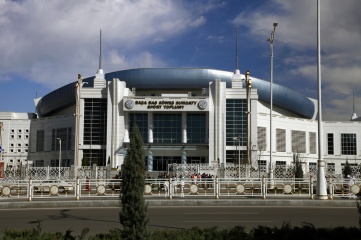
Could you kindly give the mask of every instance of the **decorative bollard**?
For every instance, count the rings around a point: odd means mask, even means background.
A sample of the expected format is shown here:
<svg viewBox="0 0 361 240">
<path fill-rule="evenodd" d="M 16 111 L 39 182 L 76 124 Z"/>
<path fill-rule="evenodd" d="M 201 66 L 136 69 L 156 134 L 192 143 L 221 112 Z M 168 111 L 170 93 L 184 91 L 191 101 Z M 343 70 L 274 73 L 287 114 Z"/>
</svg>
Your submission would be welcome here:
<svg viewBox="0 0 361 240">
<path fill-rule="evenodd" d="M 313 190 L 313 178 L 314 177 L 310 176 L 310 199 L 311 199 L 315 198 L 312 196 L 314 195 Z"/>
<path fill-rule="evenodd" d="M 31 176 L 29 180 L 28 191 L 28 200 L 31 201 L 32 201 L 33 188 L 32 183 L 32 179 Z"/>
<path fill-rule="evenodd" d="M 173 189 L 174 191 L 172 183 L 172 178 L 169 178 L 169 186 L 168 184 L 169 188 L 169 199 L 172 199 L 173 195 Z"/>
<path fill-rule="evenodd" d="M 262 176 L 262 185 L 261 183 L 262 187 L 261 185 L 262 193 L 262 199 L 266 199 L 266 183 L 265 176 Z"/>
<path fill-rule="evenodd" d="M 76 200 L 79 200 L 80 198 L 80 192 L 81 188 L 80 185 L 80 181 L 79 177 L 77 177 L 76 182 Z"/>
<path fill-rule="evenodd" d="M 329 199 L 332 200 L 333 198 L 333 181 L 331 176 L 329 176 Z"/>
<path fill-rule="evenodd" d="M 215 195 L 216 197 L 214 198 L 219 199 L 219 179 L 217 174 L 215 181 L 215 188 L 216 194 Z"/>
</svg>

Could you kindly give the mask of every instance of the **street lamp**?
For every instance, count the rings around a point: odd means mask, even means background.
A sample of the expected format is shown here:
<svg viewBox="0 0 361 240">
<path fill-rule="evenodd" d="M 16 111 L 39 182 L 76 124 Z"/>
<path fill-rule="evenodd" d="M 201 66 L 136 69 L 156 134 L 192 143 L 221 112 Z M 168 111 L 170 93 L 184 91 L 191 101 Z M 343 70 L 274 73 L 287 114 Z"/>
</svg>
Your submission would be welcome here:
<svg viewBox="0 0 361 240">
<path fill-rule="evenodd" d="M 274 48 L 273 49 L 275 32 L 278 23 L 274 22 L 273 25 L 273 31 L 271 32 L 271 36 L 267 40 L 270 44 L 271 53 L 270 58 L 271 56 L 270 63 L 270 163 L 269 161 L 270 179 L 272 180 L 274 176 L 272 164 L 272 124 L 273 104 L 273 54 L 274 56 L 273 52 Z"/>
<path fill-rule="evenodd" d="M 248 167 L 246 164 L 246 177 L 248 178 L 250 177 L 251 157 L 251 93 L 252 81 L 250 77 L 250 72 L 248 69 L 245 74 L 246 89 L 247 107 L 247 163 L 245 163 L 250 165 Z"/>
<path fill-rule="evenodd" d="M 317 72 L 318 94 L 318 160 L 317 183 L 316 198 L 320 200 L 324 200 L 328 199 L 327 192 L 327 183 L 325 177 L 325 162 L 323 159 L 323 144 L 322 113 L 322 99 L 321 95 L 322 91 L 321 85 L 321 56 L 320 21 L 320 2 L 321 1 L 317 0 Z"/>
<path fill-rule="evenodd" d="M 57 139 L 59 142 L 59 164 L 58 177 L 60 181 L 61 170 L 60 172 L 61 162 L 61 138 L 57 138 Z"/>
<path fill-rule="evenodd" d="M 80 131 L 81 123 L 80 125 L 81 109 L 81 92 L 83 84 L 87 84 L 87 82 L 83 82 L 83 80 L 81 74 L 78 74 L 78 79 L 76 85 L 75 83 L 76 103 L 76 111 L 75 115 L 76 119 L 75 124 L 75 145 L 74 152 L 75 150 L 74 157 L 74 174 L 76 178 L 77 174 L 77 173 L 79 165 L 79 155 L 80 135 Z"/>
<path fill-rule="evenodd" d="M 239 179 L 241 175 L 240 174 L 240 142 L 241 138 L 239 136 L 237 137 L 233 137 L 233 140 L 238 141 L 238 173 Z M 236 152 L 237 150 L 237 144 L 236 146 Z"/>
</svg>

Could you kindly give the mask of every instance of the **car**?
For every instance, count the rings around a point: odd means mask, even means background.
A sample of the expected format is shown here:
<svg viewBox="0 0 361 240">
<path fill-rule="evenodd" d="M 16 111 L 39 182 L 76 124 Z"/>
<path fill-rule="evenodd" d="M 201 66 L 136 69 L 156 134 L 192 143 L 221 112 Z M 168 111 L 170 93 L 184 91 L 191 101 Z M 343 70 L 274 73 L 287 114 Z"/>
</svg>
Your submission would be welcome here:
<svg viewBox="0 0 361 240">
<path fill-rule="evenodd" d="M 120 179 L 113 179 L 109 182 L 108 186 L 111 190 L 116 191 L 121 191 L 122 187 L 122 180 Z"/>
<path fill-rule="evenodd" d="M 69 192 L 74 191 L 74 186 L 70 183 L 66 182 L 62 180 L 46 180 L 39 183 L 35 183 L 33 188 L 34 190 L 34 192 L 51 192 L 53 189 L 54 193 L 61 192 Z"/>
</svg>

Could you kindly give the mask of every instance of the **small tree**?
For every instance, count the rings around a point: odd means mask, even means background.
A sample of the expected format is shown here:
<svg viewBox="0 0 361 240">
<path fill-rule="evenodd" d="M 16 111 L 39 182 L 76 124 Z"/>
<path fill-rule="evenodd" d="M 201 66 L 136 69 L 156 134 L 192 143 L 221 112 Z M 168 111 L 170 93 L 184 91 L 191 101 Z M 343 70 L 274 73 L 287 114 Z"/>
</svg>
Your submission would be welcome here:
<svg viewBox="0 0 361 240">
<path fill-rule="evenodd" d="M 143 196 L 145 184 L 145 177 L 144 173 L 145 165 L 145 154 L 143 148 L 143 142 L 137 126 L 135 120 L 134 121 L 133 128 L 130 137 L 130 147 L 124 161 L 122 172 L 122 176 L 123 182 L 121 199 L 122 209 L 119 215 L 120 221 L 124 228 L 122 232 L 122 237 L 125 239 L 134 239 L 139 240 L 146 239 L 149 234 L 147 229 L 147 225 L 149 220 L 147 212 L 148 207 L 146 204 Z"/>
<path fill-rule="evenodd" d="M 346 158 L 346 162 L 344 166 L 343 173 L 344 178 L 347 178 L 347 176 L 352 174 L 352 170 L 350 165 L 349 164 L 347 159 Z"/>
<path fill-rule="evenodd" d="M 303 178 L 304 176 L 303 170 L 302 168 L 302 164 L 300 158 L 300 154 L 298 152 L 294 152 L 293 154 L 294 170 L 295 177 L 296 179 L 299 178 Z"/>
<path fill-rule="evenodd" d="M 83 166 L 88 166 L 89 165 L 89 161 L 88 157 L 84 156 L 82 159 L 81 164 Z"/>
</svg>

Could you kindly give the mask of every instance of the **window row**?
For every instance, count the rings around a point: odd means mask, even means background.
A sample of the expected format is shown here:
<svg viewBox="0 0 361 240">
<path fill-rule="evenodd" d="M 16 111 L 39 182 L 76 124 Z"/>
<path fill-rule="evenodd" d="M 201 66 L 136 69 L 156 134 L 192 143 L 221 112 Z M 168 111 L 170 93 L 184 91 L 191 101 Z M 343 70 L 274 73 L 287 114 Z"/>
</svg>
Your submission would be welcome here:
<svg viewBox="0 0 361 240">
<path fill-rule="evenodd" d="M 28 134 L 22 135 L 18 135 L 10 134 L 10 137 L 8 138 L 13 139 L 29 139 L 29 135 Z"/>
<path fill-rule="evenodd" d="M 71 150 L 72 146 L 72 128 L 60 128 L 56 129 L 52 129 L 51 138 L 51 150 L 54 151 L 58 151 L 60 148 L 60 144 L 62 150 Z M 45 151 L 45 147 L 44 149 L 46 139 L 45 138 L 45 130 L 38 130 L 36 134 L 36 152 L 40 152 Z"/>
<path fill-rule="evenodd" d="M 153 116 L 153 143 L 182 143 L 183 130 L 182 129 L 182 114 L 161 114 L 155 113 Z M 187 143 L 207 143 L 207 129 L 206 114 L 190 113 L 186 116 L 187 132 Z M 137 125 L 142 138 L 143 142 L 148 143 L 148 113 L 131 113 L 129 115 L 130 131 L 132 134 L 134 123 L 138 124 Z"/>
<path fill-rule="evenodd" d="M 12 134 L 17 133 L 19 134 L 24 133 L 29 133 L 29 129 L 20 129 L 14 130 L 16 129 L 10 129 L 10 133 Z"/>
<path fill-rule="evenodd" d="M 17 148 L 19 149 L 9 149 L 9 152 L 12 153 L 25 153 L 23 152 L 27 153 L 28 151 L 28 149 L 23 149 Z"/>
<path fill-rule="evenodd" d="M 105 145 L 106 143 L 107 116 L 107 99 L 88 98 L 84 100 L 84 144 L 91 145 Z"/>
<path fill-rule="evenodd" d="M 291 130 L 291 146 L 292 152 L 302 153 L 306 153 L 306 131 Z M 286 130 L 277 128 L 276 131 L 276 152 L 286 152 L 286 145 L 287 141 L 286 136 Z M 267 138 L 269 142 L 266 132 L 266 127 L 257 127 L 258 145 L 258 149 L 261 151 L 265 151 L 267 146 Z M 317 154 L 317 149 L 316 132 L 308 132 L 308 143 L 309 147 L 308 149 L 308 153 L 313 154 Z"/>
<path fill-rule="evenodd" d="M 341 151 L 341 155 L 357 155 L 357 138 L 355 133 L 341 133 L 340 138 L 340 142 L 341 146 L 340 147 Z M 327 136 L 327 154 L 330 155 L 334 155 L 335 153 L 335 144 L 334 133 L 328 133 Z"/>
<path fill-rule="evenodd" d="M 247 144 L 247 101 L 244 99 L 226 99 L 226 146 L 235 146 L 239 145 L 242 146 L 246 146 Z"/>
<path fill-rule="evenodd" d="M 23 146 L 28 147 L 28 143 L 17 143 L 16 145 L 18 148 Z M 10 143 L 9 147 L 10 145 L 10 148 L 14 148 L 15 147 L 15 143 Z"/>
</svg>

